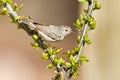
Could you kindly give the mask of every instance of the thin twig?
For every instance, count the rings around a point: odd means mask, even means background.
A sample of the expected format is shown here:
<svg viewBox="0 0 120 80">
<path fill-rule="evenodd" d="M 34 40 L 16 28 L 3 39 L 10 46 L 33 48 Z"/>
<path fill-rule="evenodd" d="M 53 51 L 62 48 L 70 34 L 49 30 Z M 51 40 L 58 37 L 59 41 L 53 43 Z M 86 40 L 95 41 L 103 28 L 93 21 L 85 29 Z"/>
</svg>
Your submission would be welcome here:
<svg viewBox="0 0 120 80">
<path fill-rule="evenodd" d="M 76 61 L 79 61 L 81 53 L 83 49 L 84 45 L 84 36 L 87 32 L 88 26 L 89 28 L 89 23 L 87 22 L 85 22 L 81 35 L 81 38 L 79 43 L 78 46 L 80 46 L 80 49 L 77 55 L 74 56 L 76 57 L 74 57 Z M 90 14 L 91 15 L 93 11 L 94 1 L 95 0 L 91 0 L 90 4 L 89 2 L 88 5 L 88 13 L 87 11 L 86 15 L 88 18 Z"/>
<path fill-rule="evenodd" d="M 84 40 L 84 36 L 87 32 L 88 26 L 89 28 L 89 23 L 86 21 L 83 27 L 82 34 L 81 32 L 81 37 L 80 41 L 78 45 L 80 48 L 80 49 L 77 55 L 74 56 L 74 59 L 78 62 L 80 58 L 82 50 L 83 50 L 84 44 L 85 43 Z M 87 11 L 86 15 L 88 19 L 89 15 L 91 15 L 93 11 L 94 1 L 95 0 L 91 0 L 90 4 L 89 2 L 88 5 L 88 13 Z M 72 78 L 71 77 L 70 73 L 72 69 L 71 67 L 70 70 L 69 68 L 65 74 L 66 75 L 68 76 L 64 76 L 68 79 Z"/>
</svg>

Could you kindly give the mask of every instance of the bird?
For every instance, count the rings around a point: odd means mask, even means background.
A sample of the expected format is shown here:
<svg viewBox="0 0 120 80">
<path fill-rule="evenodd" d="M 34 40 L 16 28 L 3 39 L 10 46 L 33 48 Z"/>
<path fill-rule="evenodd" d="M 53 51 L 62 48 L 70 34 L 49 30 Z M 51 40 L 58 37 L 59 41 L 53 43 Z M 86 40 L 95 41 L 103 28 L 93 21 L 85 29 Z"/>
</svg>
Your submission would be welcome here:
<svg viewBox="0 0 120 80">
<path fill-rule="evenodd" d="M 54 41 L 59 41 L 63 40 L 65 36 L 66 36 L 72 32 L 72 29 L 67 25 L 62 25 L 58 26 L 54 25 L 49 24 L 51 25 L 45 24 L 41 24 L 31 20 L 24 18 L 23 17 L 22 21 L 25 25 L 26 24 L 32 29 L 37 31 L 39 36 L 41 36 L 45 41 L 56 42 Z"/>
</svg>

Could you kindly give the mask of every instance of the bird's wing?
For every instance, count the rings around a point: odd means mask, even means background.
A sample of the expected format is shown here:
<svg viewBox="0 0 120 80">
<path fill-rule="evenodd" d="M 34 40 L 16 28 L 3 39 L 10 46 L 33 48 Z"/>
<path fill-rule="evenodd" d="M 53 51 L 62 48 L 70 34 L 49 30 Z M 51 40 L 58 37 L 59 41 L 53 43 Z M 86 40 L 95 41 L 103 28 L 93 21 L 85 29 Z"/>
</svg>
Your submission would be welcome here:
<svg viewBox="0 0 120 80">
<path fill-rule="evenodd" d="M 61 30 L 60 32 L 60 27 L 52 25 L 45 26 L 43 25 L 35 25 L 37 26 L 39 30 L 37 31 L 40 31 L 47 35 L 49 37 L 50 37 L 55 40 L 62 40 L 64 36 L 63 37 Z"/>
</svg>

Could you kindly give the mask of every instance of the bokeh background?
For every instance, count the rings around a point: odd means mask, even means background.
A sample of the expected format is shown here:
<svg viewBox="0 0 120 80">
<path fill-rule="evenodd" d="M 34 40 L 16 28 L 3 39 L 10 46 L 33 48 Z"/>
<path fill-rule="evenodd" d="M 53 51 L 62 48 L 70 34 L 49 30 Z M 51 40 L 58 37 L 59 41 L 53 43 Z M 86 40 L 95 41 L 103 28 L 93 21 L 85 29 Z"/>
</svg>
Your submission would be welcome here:
<svg viewBox="0 0 120 80">
<path fill-rule="evenodd" d="M 93 15 L 94 15 L 96 20 L 97 20 L 97 26 L 95 30 L 89 32 L 89 36 L 92 41 L 92 45 L 85 46 L 83 53 L 87 56 L 90 61 L 88 63 L 84 63 L 80 68 L 79 70 L 80 74 L 79 75 L 76 79 L 71 79 L 74 80 L 120 80 L 120 75 L 119 77 L 120 71 L 120 41 L 120 36 L 119 38 L 120 30 L 120 15 L 119 17 L 120 12 L 119 5 L 120 1 L 118 0 L 99 0 L 99 1 L 102 5 L 102 9 L 94 12 Z M 51 63 L 49 61 L 45 61 L 41 59 L 41 54 L 40 54 L 42 50 L 37 50 L 31 47 L 30 43 L 33 42 L 32 38 L 26 34 L 26 32 L 22 30 L 18 30 L 15 24 L 10 23 L 9 18 L 5 16 L 0 16 L 0 80 L 51 80 L 52 77 L 54 77 L 54 69 L 48 70 L 46 67 L 48 63 Z M 74 48 L 77 44 L 76 42 L 76 38 L 77 32 L 72 25 L 73 23 L 79 15 L 79 13 L 82 13 L 82 8 L 86 6 L 86 5 L 79 4 L 78 5 L 77 0 L 15 0 L 13 1 L 19 4 L 24 3 L 24 7 L 22 9 L 19 13 L 21 15 L 28 16 L 32 16 L 32 19 L 40 23 L 45 23 L 58 25 L 67 24 L 71 26 L 74 32 L 70 35 L 66 37 L 63 41 L 52 43 L 52 45 L 59 47 L 63 47 L 64 50 L 70 49 Z"/>
</svg>

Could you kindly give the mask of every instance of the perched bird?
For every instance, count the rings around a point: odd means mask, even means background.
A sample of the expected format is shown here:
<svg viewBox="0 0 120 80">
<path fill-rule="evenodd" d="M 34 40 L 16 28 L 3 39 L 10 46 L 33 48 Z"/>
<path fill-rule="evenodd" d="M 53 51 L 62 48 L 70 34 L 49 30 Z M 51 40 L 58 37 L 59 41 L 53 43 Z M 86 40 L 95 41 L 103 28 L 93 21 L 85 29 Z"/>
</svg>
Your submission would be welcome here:
<svg viewBox="0 0 120 80">
<path fill-rule="evenodd" d="M 36 29 L 38 33 L 44 40 L 49 41 L 56 41 L 63 40 L 65 36 L 71 33 L 72 31 L 72 30 L 69 26 L 65 25 L 64 25 L 59 26 L 51 25 L 40 24 L 24 18 L 23 17 L 22 22 L 30 26 L 32 30 L 33 28 L 33 30 Z"/>
</svg>

